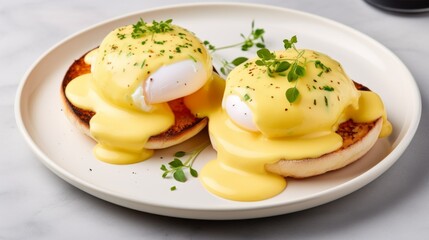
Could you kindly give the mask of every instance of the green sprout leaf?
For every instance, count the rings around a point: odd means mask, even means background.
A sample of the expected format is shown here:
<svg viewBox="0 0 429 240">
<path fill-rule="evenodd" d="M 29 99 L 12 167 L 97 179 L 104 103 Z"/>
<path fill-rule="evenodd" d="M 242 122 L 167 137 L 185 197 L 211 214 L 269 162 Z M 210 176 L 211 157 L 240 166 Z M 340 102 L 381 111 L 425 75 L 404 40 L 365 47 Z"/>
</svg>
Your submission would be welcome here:
<svg viewBox="0 0 429 240">
<path fill-rule="evenodd" d="M 175 157 L 179 158 L 185 156 L 186 154 L 187 153 L 183 151 L 179 151 L 175 153 L 174 156 Z"/>
<path fill-rule="evenodd" d="M 244 57 L 238 57 L 231 61 L 231 63 L 235 66 L 237 66 L 248 60 L 248 58 Z"/>
<path fill-rule="evenodd" d="M 264 48 L 267 46 L 263 43 L 256 43 L 256 47 L 260 48 Z"/>
<path fill-rule="evenodd" d="M 195 177 L 196 179 L 198 176 L 198 172 L 194 169 L 191 167 L 190 168 L 190 172 L 191 176 Z"/>
<path fill-rule="evenodd" d="M 291 87 L 293 88 L 289 88 L 286 92 L 286 97 L 289 102 L 292 103 L 296 101 L 299 95 L 299 92 L 297 88 L 295 87 Z"/>
<path fill-rule="evenodd" d="M 186 182 L 187 179 L 183 170 L 184 169 L 177 169 L 174 173 L 173 175 L 174 179 L 180 182 Z"/>
<path fill-rule="evenodd" d="M 182 161 L 180 159 L 176 158 L 175 159 L 167 164 L 171 165 L 169 166 L 175 168 L 182 167 L 183 165 Z"/>
<path fill-rule="evenodd" d="M 167 167 L 163 164 L 163 166 L 162 164 L 160 169 L 164 171 L 167 171 Z"/>
<path fill-rule="evenodd" d="M 254 63 L 256 63 L 256 65 L 261 66 L 265 66 L 265 64 L 262 60 L 258 60 Z"/>
<path fill-rule="evenodd" d="M 227 69 L 225 67 L 221 67 L 220 70 L 223 75 L 227 75 L 228 73 Z"/>
<path fill-rule="evenodd" d="M 263 60 L 267 61 L 273 59 L 275 59 L 275 55 L 268 50 L 269 49 L 263 48 L 257 51 L 257 53 L 258 57 L 262 59 Z"/>
<path fill-rule="evenodd" d="M 299 65 L 297 65 L 295 71 L 295 72 L 299 77 L 303 77 L 304 76 L 306 71 L 305 72 L 305 68 Z"/>
<path fill-rule="evenodd" d="M 295 36 L 293 36 L 290 40 L 286 39 L 283 40 L 285 50 L 292 48 L 295 48 L 295 45 L 293 44 L 297 43 L 297 37 Z"/>
<path fill-rule="evenodd" d="M 288 70 L 291 65 L 290 63 L 286 61 L 283 61 L 278 64 L 276 69 L 275 72 L 283 72 L 287 70 Z"/>
<path fill-rule="evenodd" d="M 298 75 L 295 73 L 296 72 L 290 71 L 287 76 L 288 81 L 291 82 L 296 81 L 298 79 Z"/>
</svg>

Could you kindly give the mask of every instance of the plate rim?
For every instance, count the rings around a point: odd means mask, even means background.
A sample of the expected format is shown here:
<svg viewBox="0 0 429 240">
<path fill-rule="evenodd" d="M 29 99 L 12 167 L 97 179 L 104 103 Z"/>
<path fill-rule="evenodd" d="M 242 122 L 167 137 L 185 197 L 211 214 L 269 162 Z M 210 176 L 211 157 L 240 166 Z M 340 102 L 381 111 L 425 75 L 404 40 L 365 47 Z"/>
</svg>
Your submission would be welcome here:
<svg viewBox="0 0 429 240">
<path fill-rule="evenodd" d="M 182 8 L 204 7 L 206 8 L 211 6 L 228 7 L 262 8 L 268 11 L 280 11 L 289 12 L 314 19 L 323 21 L 343 31 L 345 30 L 364 38 L 386 53 L 394 60 L 403 66 L 406 72 L 412 80 L 413 86 L 411 86 L 417 93 L 414 100 L 417 104 L 415 107 L 415 116 L 408 116 L 407 121 L 412 121 L 408 124 L 412 127 L 407 129 L 402 138 L 389 154 L 381 161 L 371 168 L 358 176 L 338 185 L 308 196 L 303 199 L 299 199 L 286 203 L 272 203 L 257 207 L 250 205 L 245 205 L 238 207 L 232 206 L 213 209 L 205 208 L 186 208 L 182 207 L 178 208 L 163 204 L 156 204 L 145 202 L 138 202 L 139 205 L 143 204 L 145 209 L 153 207 L 178 211 L 218 212 L 243 211 L 249 210 L 264 211 L 264 209 L 276 209 L 290 205 L 297 205 L 313 201 L 325 196 L 325 200 L 316 205 L 312 205 L 312 208 L 342 197 L 355 191 L 365 186 L 381 175 L 391 167 L 400 157 L 411 142 L 418 128 L 420 122 L 422 105 L 420 92 L 414 78 L 404 63 L 388 48 L 369 36 L 353 28 L 339 22 L 314 14 L 298 10 L 282 7 L 263 4 L 230 2 L 207 2 L 205 3 L 187 3 L 177 4 L 145 9 L 131 12 L 93 24 L 62 39 L 47 50 L 33 62 L 23 76 L 19 83 L 15 97 L 15 104 L 14 108 L 16 124 L 27 143 L 31 149 L 42 162 L 47 167 L 59 177 L 74 186 L 92 195 L 104 200 L 129 208 L 142 211 L 141 209 L 131 207 L 119 203 L 110 197 L 129 202 L 136 202 L 132 198 L 120 196 L 106 189 L 102 189 L 89 182 L 83 180 L 70 173 L 50 159 L 37 145 L 25 126 L 22 111 L 24 108 L 22 105 L 22 94 L 30 76 L 34 69 L 53 51 L 65 43 L 80 35 L 104 25 L 135 15 Z M 158 211 L 152 211 L 146 209 L 143 211 L 163 215 L 197 219 L 198 217 L 193 217 L 169 214 L 163 214 Z M 259 213 L 257 217 L 272 216 L 307 209 L 310 207 L 302 207 L 294 211 L 284 212 L 277 214 L 262 215 Z M 207 216 L 201 216 L 201 219 L 233 219 L 232 217 L 224 218 L 207 218 Z M 254 218 L 255 216 L 250 217 L 240 217 L 234 219 Z M 333 193 L 338 193 L 333 197 L 328 197 Z M 95 194 L 89 190 L 99 192 Z M 387 158 L 396 158 L 388 161 Z"/>
</svg>

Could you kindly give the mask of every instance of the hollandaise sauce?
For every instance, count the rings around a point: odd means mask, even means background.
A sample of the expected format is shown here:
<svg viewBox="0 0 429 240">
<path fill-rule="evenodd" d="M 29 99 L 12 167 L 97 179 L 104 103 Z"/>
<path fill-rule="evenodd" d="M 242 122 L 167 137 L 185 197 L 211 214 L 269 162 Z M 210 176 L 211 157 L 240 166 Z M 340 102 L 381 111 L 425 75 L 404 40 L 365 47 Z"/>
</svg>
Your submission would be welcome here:
<svg viewBox="0 0 429 240">
<path fill-rule="evenodd" d="M 209 132 L 212 143 L 217 152 L 217 158 L 209 162 L 200 172 L 200 180 L 209 191 L 223 198 L 240 201 L 257 201 L 273 197 L 283 191 L 287 184 L 285 178 L 265 171 L 265 165 L 284 159 L 292 160 L 296 159 L 315 158 L 338 149 L 342 146 L 342 139 L 336 132 L 339 124 L 349 119 L 359 122 L 371 122 L 381 117 L 385 119 L 382 133 L 383 137 L 391 132 L 391 125 L 386 119 L 386 115 L 382 101 L 376 93 L 358 91 L 353 83 L 345 73 L 339 63 L 323 54 L 309 50 L 305 50 L 299 60 L 306 70 L 306 74 L 295 82 L 289 82 L 286 77 L 280 75 L 268 76 L 265 67 L 256 65 L 254 60 L 250 60 L 234 69 L 228 76 L 223 97 L 223 103 L 231 95 L 239 96 L 251 110 L 258 131 L 249 131 L 239 125 L 220 105 L 221 97 L 212 97 L 212 101 L 220 101 L 216 104 L 212 103 L 212 108 L 192 106 L 195 111 L 201 111 L 209 116 Z M 286 100 L 285 91 L 292 86 L 296 86 L 301 93 L 297 101 L 291 103 Z M 276 53 L 278 59 L 293 59 L 297 54 L 293 51 L 282 51 Z M 322 62 L 331 69 L 322 73 L 315 65 L 316 60 Z M 221 89 L 222 83 L 212 84 L 214 89 Z M 213 94 L 220 92 L 216 90 Z"/>
<path fill-rule="evenodd" d="M 91 65 L 91 73 L 79 77 L 71 81 L 66 89 L 66 95 L 70 102 L 80 108 L 93 111 L 95 114 L 90 121 L 90 134 L 98 142 L 93 151 L 97 158 L 108 163 L 121 164 L 135 163 L 149 158 L 153 154 L 153 150 L 146 149 L 145 145 L 150 137 L 164 132 L 174 124 L 174 115 L 167 103 L 147 104 L 148 108 L 142 109 L 141 103 L 137 103 L 132 95 L 148 81 L 152 81 L 151 75 L 164 66 L 181 61 L 191 60 L 202 64 L 206 71 L 208 79 L 212 71 L 211 60 L 203 44 L 190 32 L 180 27 L 172 25 L 165 31 L 158 31 L 154 32 L 138 29 L 132 25 L 117 28 L 107 35 L 98 48 L 87 55 L 85 61 Z M 170 73 L 173 77 L 176 73 Z"/>
</svg>

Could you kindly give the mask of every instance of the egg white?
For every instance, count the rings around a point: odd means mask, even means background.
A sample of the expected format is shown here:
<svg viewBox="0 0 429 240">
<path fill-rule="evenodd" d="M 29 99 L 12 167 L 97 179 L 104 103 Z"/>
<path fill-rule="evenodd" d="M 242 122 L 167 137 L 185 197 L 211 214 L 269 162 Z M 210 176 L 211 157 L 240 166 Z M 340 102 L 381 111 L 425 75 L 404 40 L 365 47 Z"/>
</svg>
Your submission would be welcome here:
<svg viewBox="0 0 429 240">
<path fill-rule="evenodd" d="M 251 110 L 245 101 L 240 97 L 236 95 L 228 95 L 223 103 L 223 107 L 226 111 L 226 112 L 232 121 L 239 126 L 249 131 L 255 132 L 259 131 L 253 119 L 253 114 Z"/>
<path fill-rule="evenodd" d="M 207 73 L 202 63 L 190 59 L 188 60 L 180 61 L 175 63 L 163 66 L 151 75 L 138 87 L 136 89 L 132 95 L 132 98 L 135 105 L 144 111 L 150 111 L 151 105 L 166 102 L 192 94 L 202 87 L 207 81 Z"/>
</svg>

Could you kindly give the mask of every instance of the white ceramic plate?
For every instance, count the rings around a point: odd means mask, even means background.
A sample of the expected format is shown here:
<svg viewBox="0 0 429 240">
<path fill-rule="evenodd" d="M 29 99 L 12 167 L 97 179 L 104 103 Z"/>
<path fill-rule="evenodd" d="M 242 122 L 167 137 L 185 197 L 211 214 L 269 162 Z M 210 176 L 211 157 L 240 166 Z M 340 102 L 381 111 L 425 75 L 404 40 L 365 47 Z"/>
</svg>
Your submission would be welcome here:
<svg viewBox="0 0 429 240">
<path fill-rule="evenodd" d="M 39 59 L 24 77 L 19 88 L 16 101 L 16 116 L 19 127 L 31 148 L 46 166 L 69 183 L 91 194 L 107 201 L 133 209 L 162 215 L 201 219 L 238 219 L 262 217 L 288 213 L 305 209 L 329 202 L 352 192 L 367 184 L 384 172 L 398 159 L 410 142 L 417 128 L 421 112 L 421 100 L 415 81 L 405 66 L 394 54 L 372 39 L 344 25 L 316 16 L 288 9 L 259 5 L 223 4 L 195 4 L 160 8 L 132 14 L 104 22 L 72 36 L 55 46 Z M 390 138 L 380 140 L 364 158 L 349 167 L 325 175 L 304 180 L 290 180 L 286 190 L 274 198 L 257 202 L 237 202 L 221 199 L 207 192 L 196 178 L 182 184 L 170 179 L 162 179 L 160 165 L 170 161 L 174 152 L 178 150 L 189 150 L 208 138 L 204 133 L 180 146 L 157 152 L 153 158 L 141 163 L 123 166 L 111 165 L 96 160 L 91 153 L 94 143 L 71 126 L 63 114 L 59 93 L 61 80 L 70 64 L 88 50 L 98 45 L 105 35 L 116 27 L 136 22 L 141 17 L 147 21 L 174 18 L 174 23 L 190 29 L 203 40 L 209 40 L 217 46 L 240 42 L 240 33 L 247 34 L 254 19 L 257 26 L 266 29 L 266 44 L 271 48 L 282 48 L 282 39 L 298 35 L 298 47 L 315 49 L 326 53 L 341 62 L 351 78 L 364 84 L 380 94 L 385 103 L 390 120 L 395 128 Z M 216 155 L 209 146 L 199 157 L 194 165 L 197 170 Z M 244 54 L 238 49 L 219 52 L 219 56 L 229 59 Z M 172 185 L 178 186 L 176 191 L 169 190 Z"/>
</svg>

